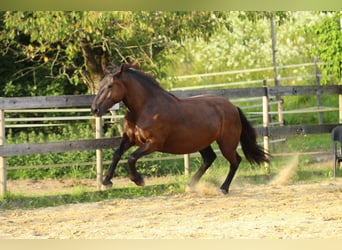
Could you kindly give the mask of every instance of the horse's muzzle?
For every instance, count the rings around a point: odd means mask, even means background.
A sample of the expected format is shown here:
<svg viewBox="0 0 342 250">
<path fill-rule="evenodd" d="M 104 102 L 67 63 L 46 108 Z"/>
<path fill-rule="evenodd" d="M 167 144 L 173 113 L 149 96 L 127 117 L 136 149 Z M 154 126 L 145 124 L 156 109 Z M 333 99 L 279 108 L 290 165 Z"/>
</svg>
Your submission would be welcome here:
<svg viewBox="0 0 342 250">
<path fill-rule="evenodd" d="M 93 105 L 91 107 L 91 111 L 93 115 L 97 116 L 101 116 L 100 113 L 100 109 L 97 107 Z"/>
</svg>

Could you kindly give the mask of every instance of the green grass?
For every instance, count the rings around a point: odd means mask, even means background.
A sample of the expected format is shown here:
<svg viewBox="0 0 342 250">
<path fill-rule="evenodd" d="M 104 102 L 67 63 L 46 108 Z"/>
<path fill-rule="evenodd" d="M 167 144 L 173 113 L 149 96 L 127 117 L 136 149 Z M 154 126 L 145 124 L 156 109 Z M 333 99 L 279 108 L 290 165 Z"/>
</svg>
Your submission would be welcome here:
<svg viewBox="0 0 342 250">
<path fill-rule="evenodd" d="M 72 192 L 64 194 L 38 195 L 15 194 L 10 192 L 7 192 L 4 197 L 0 198 L 0 210 L 15 209 L 33 209 L 43 207 L 57 206 L 67 204 L 72 204 L 88 202 L 95 202 L 104 200 L 124 198 L 126 199 L 142 197 L 149 197 L 167 195 L 184 192 L 184 185 L 180 182 L 169 182 L 171 183 L 160 184 L 147 186 L 143 188 L 139 187 L 112 188 L 104 191 L 90 191 L 81 188 L 73 190 Z"/>
</svg>

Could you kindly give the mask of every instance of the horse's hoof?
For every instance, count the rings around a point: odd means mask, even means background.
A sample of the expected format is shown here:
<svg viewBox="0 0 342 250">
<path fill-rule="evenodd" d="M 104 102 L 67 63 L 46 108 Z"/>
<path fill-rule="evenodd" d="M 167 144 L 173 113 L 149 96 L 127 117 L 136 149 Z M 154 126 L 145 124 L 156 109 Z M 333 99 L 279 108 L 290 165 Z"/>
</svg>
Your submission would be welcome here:
<svg viewBox="0 0 342 250">
<path fill-rule="evenodd" d="M 141 187 L 145 186 L 145 183 L 143 179 L 136 181 L 134 181 L 137 186 L 141 186 Z"/>
<path fill-rule="evenodd" d="M 101 185 L 100 189 L 102 190 L 100 191 L 106 191 L 111 189 L 112 185 L 108 185 L 104 186 L 106 185 Z"/>
<path fill-rule="evenodd" d="M 143 177 L 139 174 L 138 174 L 135 179 L 131 180 L 138 186 L 139 186 L 143 187 L 145 184 Z"/>
<path fill-rule="evenodd" d="M 220 188 L 222 189 L 220 189 L 222 194 L 227 195 L 229 193 L 228 190 L 224 189 Z"/>
<path fill-rule="evenodd" d="M 113 183 L 109 180 L 106 180 L 106 179 L 102 182 L 103 186 L 104 186 L 108 188 L 112 187 Z"/>
</svg>

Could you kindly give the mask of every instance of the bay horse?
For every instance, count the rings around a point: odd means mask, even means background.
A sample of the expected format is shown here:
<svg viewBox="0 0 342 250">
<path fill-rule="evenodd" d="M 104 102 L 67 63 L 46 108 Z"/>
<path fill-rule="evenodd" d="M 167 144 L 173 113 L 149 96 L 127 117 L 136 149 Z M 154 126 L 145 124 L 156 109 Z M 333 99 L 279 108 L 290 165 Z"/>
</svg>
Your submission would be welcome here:
<svg viewBox="0 0 342 250">
<path fill-rule="evenodd" d="M 105 75 L 100 84 L 100 88 L 91 105 L 91 111 L 96 116 L 101 116 L 115 104 L 122 101 L 126 107 L 126 113 L 124 119 L 124 132 L 118 149 L 114 152 L 112 161 L 102 185 L 109 186 L 113 185 L 111 181 L 116 167 L 123 153 L 133 146 L 139 146 L 128 158 L 130 178 L 136 185 L 143 186 L 144 182 L 142 175 L 136 171 L 136 162 L 141 157 L 156 151 L 174 154 L 186 154 L 199 151 L 203 159 L 203 164 L 194 175 L 189 183 L 190 187 L 197 183 L 216 158 L 216 154 L 210 145 L 216 141 L 222 154 L 230 162 L 230 169 L 225 180 L 220 188 L 223 193 L 228 193 L 229 187 L 242 158 L 236 151 L 240 141 L 245 158 L 252 164 L 260 164 L 264 162 L 269 162 L 269 154 L 256 142 L 257 134 L 241 110 L 226 99 L 215 95 L 203 95 L 180 99 L 163 89 L 152 76 L 137 69 L 130 64 L 123 64 L 119 67 L 105 67 Z"/>
</svg>

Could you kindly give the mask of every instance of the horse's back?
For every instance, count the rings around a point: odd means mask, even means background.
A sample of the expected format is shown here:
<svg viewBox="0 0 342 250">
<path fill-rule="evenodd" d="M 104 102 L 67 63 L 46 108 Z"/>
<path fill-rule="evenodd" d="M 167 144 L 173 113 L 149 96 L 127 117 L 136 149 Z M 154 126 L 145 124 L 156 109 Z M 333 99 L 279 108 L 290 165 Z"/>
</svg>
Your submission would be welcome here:
<svg viewBox="0 0 342 250">
<path fill-rule="evenodd" d="M 223 97 L 218 96 L 214 95 L 206 94 L 204 95 L 199 95 L 183 99 L 182 100 L 182 105 L 184 108 L 193 109 L 193 111 L 201 112 L 213 115 L 214 118 L 216 116 L 221 119 L 225 116 L 234 116 L 238 115 L 238 112 L 236 107 L 227 99 Z"/>
<path fill-rule="evenodd" d="M 241 125 L 238 111 L 234 105 L 226 99 L 222 97 L 211 95 L 201 95 L 188 98 L 180 99 L 177 104 L 173 106 L 173 110 L 168 110 L 164 115 L 164 123 L 170 128 L 170 132 L 168 138 L 165 142 L 165 150 L 174 153 L 194 152 L 202 149 L 208 146 L 213 142 L 227 136 L 230 131 L 235 131 L 239 134 Z"/>
</svg>

